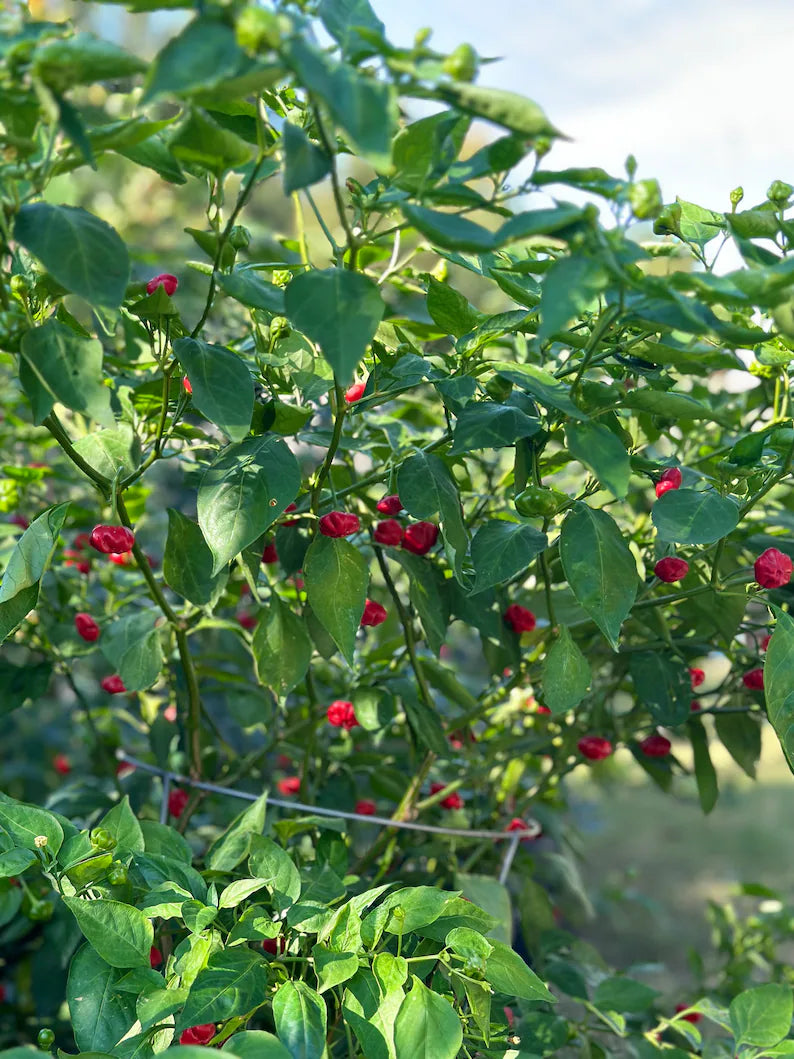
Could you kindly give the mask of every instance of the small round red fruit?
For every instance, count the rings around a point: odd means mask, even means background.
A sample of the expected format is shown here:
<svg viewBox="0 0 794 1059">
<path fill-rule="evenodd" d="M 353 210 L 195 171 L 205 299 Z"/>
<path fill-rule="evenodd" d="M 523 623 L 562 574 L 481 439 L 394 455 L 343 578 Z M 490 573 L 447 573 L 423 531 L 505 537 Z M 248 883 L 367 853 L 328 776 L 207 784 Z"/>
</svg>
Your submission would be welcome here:
<svg viewBox="0 0 794 1059">
<path fill-rule="evenodd" d="M 363 627 L 374 627 L 379 625 L 386 621 L 388 616 L 388 610 L 379 603 L 367 598 L 360 624 Z"/>
<path fill-rule="evenodd" d="M 606 759 L 613 754 L 613 745 L 609 740 L 603 737 L 595 736 L 585 736 L 579 740 L 577 745 L 580 752 L 583 756 L 589 760 L 597 761 Z"/>
<path fill-rule="evenodd" d="M 647 757 L 660 758 L 668 756 L 671 751 L 671 741 L 664 736 L 658 733 L 654 733 L 643 740 L 639 744 L 641 752 Z"/>
<path fill-rule="evenodd" d="M 345 392 L 344 397 L 346 404 L 352 404 L 360 400 L 364 393 L 367 385 L 363 382 L 356 382 L 349 387 Z"/>
<path fill-rule="evenodd" d="M 96 622 L 91 615 L 85 612 L 80 612 L 75 615 L 74 622 L 77 633 L 85 641 L 91 643 L 95 642 L 99 639 L 101 630 Z"/>
<path fill-rule="evenodd" d="M 507 608 L 503 615 L 503 620 L 518 634 L 531 631 L 536 627 L 536 619 L 534 614 L 526 608 L 518 604 L 511 604 Z"/>
<path fill-rule="evenodd" d="M 668 583 L 673 583 L 681 580 L 686 576 L 689 571 L 689 565 L 687 561 L 676 557 L 664 557 L 655 564 L 654 571 L 656 577 L 663 582 Z"/>
<path fill-rule="evenodd" d="M 657 498 L 661 497 L 667 491 L 680 489 L 682 481 L 682 474 L 679 468 L 673 467 L 664 471 L 657 482 L 655 489 Z"/>
<path fill-rule="evenodd" d="M 355 514 L 337 511 L 333 511 L 319 518 L 319 530 L 322 535 L 332 538 L 341 538 L 346 537 L 360 530 L 360 520 Z"/>
<path fill-rule="evenodd" d="M 794 568 L 791 557 L 774 548 L 770 548 L 765 551 L 755 560 L 754 567 L 755 579 L 762 588 L 772 589 L 782 587 L 790 582 Z"/>
</svg>

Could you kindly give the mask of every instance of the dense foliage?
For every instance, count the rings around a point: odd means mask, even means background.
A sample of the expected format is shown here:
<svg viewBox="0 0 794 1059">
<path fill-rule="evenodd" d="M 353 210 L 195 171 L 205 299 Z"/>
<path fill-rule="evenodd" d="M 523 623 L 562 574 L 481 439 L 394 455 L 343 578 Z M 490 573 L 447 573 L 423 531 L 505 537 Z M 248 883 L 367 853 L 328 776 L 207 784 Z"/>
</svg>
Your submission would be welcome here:
<svg viewBox="0 0 794 1059">
<path fill-rule="evenodd" d="M 590 169 L 555 170 L 548 162 L 560 133 L 533 101 L 478 84 L 479 57 L 469 45 L 443 56 L 422 32 L 408 49 L 391 44 L 367 0 L 279 3 L 271 10 L 232 3 L 202 3 L 150 63 L 87 31 L 9 11 L 0 21 L 0 361 L 3 370 L 0 707 L 7 733 L 0 812 L 0 1041 L 16 1059 L 33 1045 L 131 1059 L 217 1044 L 241 1059 L 516 1057 L 556 1053 L 655 1055 L 790 1055 L 791 972 L 774 953 L 791 919 L 784 907 L 745 924 L 714 910 L 725 970 L 676 1014 L 645 983 L 612 971 L 578 936 L 565 897 L 580 886 L 565 831 L 565 777 L 576 768 L 607 775 L 622 747 L 664 792 L 694 781 L 706 813 L 720 793 L 709 745 L 716 738 L 752 777 L 767 722 L 794 764 L 794 623 L 788 614 L 794 518 L 787 483 L 794 447 L 787 369 L 794 352 L 792 187 L 779 181 L 748 210 L 737 188 L 721 212 L 663 199 L 656 181 Z M 139 173 L 187 204 L 206 191 L 205 224 L 185 227 L 200 259 L 160 260 L 132 217 L 120 233 L 104 219 L 101 194 L 85 208 L 93 170 L 106 175 L 105 211 Z M 248 220 L 266 196 L 285 220 L 277 231 Z M 726 245 L 742 266 L 718 275 L 713 266 Z M 137 12 L 178 6 L 169 0 L 127 0 Z M 251 795 L 244 812 L 213 785 Z"/>
</svg>

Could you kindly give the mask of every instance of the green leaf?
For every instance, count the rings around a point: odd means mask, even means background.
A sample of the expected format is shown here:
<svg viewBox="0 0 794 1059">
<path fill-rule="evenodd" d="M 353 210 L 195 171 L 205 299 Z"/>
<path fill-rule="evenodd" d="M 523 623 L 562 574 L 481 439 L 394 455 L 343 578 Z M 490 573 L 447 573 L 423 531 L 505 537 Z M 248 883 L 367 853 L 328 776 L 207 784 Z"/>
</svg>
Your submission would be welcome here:
<svg viewBox="0 0 794 1059">
<path fill-rule="evenodd" d="M 719 794 L 717 775 L 710 757 L 709 742 L 705 728 L 701 719 L 695 716 L 690 716 L 687 726 L 693 752 L 695 776 L 702 810 L 706 815 L 714 808 Z"/>
<path fill-rule="evenodd" d="M 135 852 L 143 852 L 145 847 L 143 834 L 139 821 L 130 807 L 129 796 L 125 795 L 119 802 L 102 817 L 99 826 L 108 831 L 116 840 L 117 845 L 113 854 L 118 857 Z"/>
<path fill-rule="evenodd" d="M 176 158 L 170 150 L 163 136 L 158 133 L 143 141 L 131 146 L 117 148 L 118 153 L 138 165 L 151 169 L 168 182 L 179 185 L 187 183 L 187 179 Z"/>
<path fill-rule="evenodd" d="M 239 814 L 226 829 L 223 834 L 216 839 L 204 857 L 209 870 L 220 872 L 231 872 L 248 855 L 253 837 L 260 837 L 265 827 L 267 795 L 263 794 L 254 802 Z"/>
<path fill-rule="evenodd" d="M 249 433 L 254 404 L 254 385 L 249 369 L 237 355 L 224 347 L 210 344 L 198 339 L 186 337 L 173 342 L 174 353 L 185 371 L 191 384 L 193 404 L 204 416 L 217 426 L 233 441 L 240 441 Z"/>
<path fill-rule="evenodd" d="M 121 968 L 143 966 L 149 968 L 149 956 L 154 938 L 152 924 L 143 912 L 132 906 L 118 901 L 101 898 L 93 900 L 64 896 L 63 901 L 73 913 L 82 932 L 91 946 L 108 965 Z"/>
<path fill-rule="evenodd" d="M 714 720 L 717 735 L 733 759 L 751 779 L 756 779 L 756 766 L 761 754 L 761 728 L 758 722 L 746 714 L 722 714 L 717 710 Z"/>
<path fill-rule="evenodd" d="M 476 917 L 480 922 L 466 922 L 457 917 L 450 918 L 448 929 L 463 925 L 487 936 L 490 944 L 495 939 L 510 946 L 513 934 L 513 914 L 511 896 L 506 886 L 493 876 L 457 871 L 454 876 L 455 885 L 462 891 L 462 897 L 474 904 Z M 443 918 L 445 922 L 449 917 L 450 907 Z M 439 919 L 436 925 L 443 920 Z M 458 898 L 453 904 L 457 904 Z"/>
<path fill-rule="evenodd" d="M 484 401 L 472 402 L 465 405 L 457 419 L 449 455 L 456 455 L 478 449 L 489 448 L 495 449 L 511 445 L 518 439 L 532 436 L 540 430 L 540 421 L 513 406 Z"/>
<path fill-rule="evenodd" d="M 539 137 L 559 138 L 562 134 L 552 125 L 540 107 L 528 98 L 506 90 L 461 82 L 453 82 L 435 86 L 436 94 L 459 110 L 502 126 L 528 139 Z"/>
<path fill-rule="evenodd" d="M 191 988 L 187 1003 L 176 1021 L 176 1033 L 195 1025 L 224 1021 L 235 1016 L 243 1016 L 263 1004 L 268 986 L 267 966 L 264 958 L 245 948 L 236 947 L 214 952 L 209 958 L 206 965 L 198 974 Z"/>
<path fill-rule="evenodd" d="M 420 196 L 427 189 L 431 188 L 450 167 L 458 156 L 471 120 L 449 111 L 442 111 L 410 123 L 402 128 L 394 139 L 392 157 L 395 173 L 391 179 L 396 185 Z M 437 285 L 459 296 L 444 284 Z M 436 284 L 437 280 L 431 279 L 431 286 Z"/>
<path fill-rule="evenodd" d="M 222 1050 L 232 1052 L 236 1059 L 291 1059 L 290 1053 L 280 1041 L 273 1034 L 260 1030 L 245 1030 L 235 1034 L 224 1043 Z"/>
<path fill-rule="evenodd" d="M 10 878 L 21 874 L 38 861 L 36 854 L 31 850 L 17 848 L 0 854 L 0 879 Z"/>
<path fill-rule="evenodd" d="M 541 324 L 537 333 L 538 339 L 542 341 L 565 329 L 572 320 L 581 316 L 608 286 L 610 278 L 601 262 L 582 253 L 574 253 L 557 259 L 545 274 L 542 285 L 540 307 Z"/>
<path fill-rule="evenodd" d="M 321 1059 L 325 1053 L 327 1015 L 325 1003 L 319 995 L 302 981 L 287 981 L 280 986 L 273 999 L 273 1016 L 278 1037 L 287 1047 L 293 1059 Z"/>
<path fill-rule="evenodd" d="M 260 537 L 296 497 L 300 488 L 301 474 L 298 463 L 285 442 L 270 435 L 249 438 L 225 448 L 205 472 L 198 490 L 198 522 L 204 537 L 213 555 L 213 576 L 229 561 Z"/>
<path fill-rule="evenodd" d="M 592 470 L 603 486 L 610 490 L 616 498 L 623 499 L 627 494 L 631 470 L 629 455 L 620 439 L 607 427 L 600 423 L 571 423 L 566 426 L 565 433 L 569 450 L 574 457 Z"/>
<path fill-rule="evenodd" d="M 128 691 L 139 691 L 150 687 L 158 678 L 163 665 L 163 657 L 159 632 L 156 626 L 159 613 L 148 609 L 117 619 L 105 628 L 99 644 L 101 651 L 121 678 Z"/>
<path fill-rule="evenodd" d="M 294 904 L 300 895 L 301 881 L 299 872 L 289 855 L 271 839 L 258 834 L 251 841 L 251 850 L 248 863 L 251 874 L 264 880 L 278 908 L 282 910 Z"/>
<path fill-rule="evenodd" d="M 377 330 L 385 309 L 379 290 L 373 281 L 359 272 L 336 268 L 321 271 L 311 270 L 304 272 L 292 279 L 285 291 L 286 313 L 295 327 L 318 345 L 340 383 L 349 381 Z"/>
<path fill-rule="evenodd" d="M 481 315 L 471 307 L 464 296 L 446 283 L 439 282 L 431 274 L 428 278 L 427 295 L 427 310 L 435 324 L 445 332 L 459 338 L 476 327 Z"/>
<path fill-rule="evenodd" d="M 284 55 L 290 66 L 295 70 L 302 85 L 323 101 L 335 122 L 344 129 L 362 157 L 377 169 L 388 169 L 391 164 L 391 143 L 398 116 L 396 93 L 392 86 L 360 73 L 348 63 L 337 63 L 315 46 L 310 45 L 305 37 L 296 35 L 288 43 Z"/>
<path fill-rule="evenodd" d="M 54 856 L 63 844 L 64 834 L 61 825 L 53 814 L 43 809 L 20 802 L 0 794 L 0 826 L 13 840 L 16 845 L 31 850 L 37 849 L 35 841 L 37 836 L 47 837 L 47 846 Z"/>
<path fill-rule="evenodd" d="M 565 519 L 560 536 L 560 557 L 565 575 L 577 600 L 597 624 L 614 650 L 618 650 L 618 637 L 622 623 L 631 611 L 636 595 L 638 581 L 635 561 L 616 523 L 606 512 L 577 503 Z"/>
<path fill-rule="evenodd" d="M 794 772 L 794 680 L 794 620 L 785 612 L 776 609 L 776 626 L 767 650 L 764 668 L 764 687 L 767 715 L 779 739 L 790 769 Z"/>
<path fill-rule="evenodd" d="M 597 987 L 593 995 L 593 1004 L 601 1010 L 634 1013 L 641 1013 L 651 1007 L 658 995 L 657 991 L 637 981 L 620 976 L 604 979 Z"/>
<path fill-rule="evenodd" d="M 522 571 L 526 571 L 533 559 L 545 549 L 548 543 L 546 535 L 528 524 L 510 522 L 503 520 L 490 520 L 481 524 L 472 541 L 471 548 L 471 557 L 475 570 L 474 594 L 508 580 Z"/>
<path fill-rule="evenodd" d="M 225 570 L 213 575 L 213 556 L 198 525 L 175 509 L 168 508 L 168 532 L 163 560 L 163 577 L 172 590 L 197 606 L 213 606 L 223 592 L 228 579 Z"/>
<path fill-rule="evenodd" d="M 304 563 L 304 578 L 308 600 L 314 614 L 335 642 L 348 662 L 352 664 L 356 636 L 365 605 L 369 578 L 369 566 L 361 552 L 345 539 L 318 535 L 308 549 Z"/>
<path fill-rule="evenodd" d="M 195 18 L 176 36 L 170 39 L 158 54 L 152 63 L 141 102 L 146 103 L 162 94 L 183 95 L 206 91 L 219 82 L 233 75 L 245 57 L 236 40 L 234 30 L 225 22 L 210 16 Z"/>
<path fill-rule="evenodd" d="M 285 196 L 293 192 L 321 181 L 329 174 L 331 167 L 330 160 L 324 151 L 314 145 L 302 129 L 288 121 L 284 123 L 282 134 L 282 145 L 284 153 L 283 186 Z"/>
<path fill-rule="evenodd" d="M 621 400 L 621 406 L 671 419 L 720 421 L 722 417 L 718 411 L 688 395 L 668 391 L 654 390 L 649 387 L 629 391 Z"/>
<path fill-rule="evenodd" d="M 463 522 L 459 492 L 453 476 L 443 461 L 437 456 L 418 450 L 401 463 L 397 476 L 397 488 L 404 507 L 410 514 L 419 519 L 427 519 L 438 513 L 441 519 L 441 525 L 445 540 L 454 552 L 454 563 L 456 574 L 459 580 L 463 560 L 468 547 L 468 534 Z"/>
<path fill-rule="evenodd" d="M 590 665 L 571 636 L 568 627 L 560 624 L 558 634 L 544 660 L 542 676 L 543 701 L 553 713 L 562 713 L 577 706 L 585 697 L 590 687 L 592 676 Z"/>
<path fill-rule="evenodd" d="M 412 975 L 412 985 L 401 1006 L 395 1022 L 394 1039 L 396 1059 L 455 1059 L 462 1044 L 462 1029 L 460 1019 L 447 999 L 427 988 L 418 977 Z"/>
<path fill-rule="evenodd" d="M 17 215 L 13 237 L 40 261 L 59 284 L 94 305 L 114 308 L 121 303 L 129 280 L 130 265 L 126 246 L 114 229 L 104 221 L 79 207 L 61 206 L 39 202 L 23 205 Z"/>
<path fill-rule="evenodd" d="M 778 1043 L 790 1033 L 793 1006 L 791 986 L 771 983 L 745 990 L 730 1002 L 729 1017 L 737 1048 L 743 1045 L 760 1048 L 768 1048 Z"/>
<path fill-rule="evenodd" d="M 565 384 L 543 369 L 531 364 L 515 364 L 507 362 L 495 362 L 492 366 L 499 375 L 530 394 L 546 407 L 558 410 L 577 420 L 583 420 L 588 417 L 570 401 L 569 389 Z"/>
<path fill-rule="evenodd" d="M 280 315 L 285 313 L 285 302 L 283 290 L 259 276 L 253 269 L 244 266 L 238 267 L 227 273 L 215 272 L 215 280 L 225 293 L 245 306 Z"/>
<path fill-rule="evenodd" d="M 313 645 L 303 618 L 297 615 L 274 593 L 271 597 L 269 607 L 260 618 L 253 637 L 252 647 L 260 683 L 271 689 L 278 698 L 283 699 L 306 675 L 313 651 Z"/>
<path fill-rule="evenodd" d="M 134 473 L 140 463 L 140 443 L 129 424 L 121 423 L 114 429 L 98 430 L 86 435 L 74 442 L 74 448 L 94 469 L 112 481 L 118 474 L 125 476 Z"/>
<path fill-rule="evenodd" d="M 432 210 L 426 207 L 403 203 L 401 209 L 407 221 L 435 246 L 450 250 L 478 252 L 489 252 L 497 247 L 496 233 L 460 215 Z"/>
<path fill-rule="evenodd" d="M 318 980 L 320 994 L 333 987 L 347 981 L 359 970 L 359 956 L 354 952 L 334 951 L 321 944 L 315 944 L 312 949 L 312 954 L 314 961 L 314 970 Z"/>
<path fill-rule="evenodd" d="M 631 654 L 629 668 L 639 700 L 649 711 L 654 720 L 659 724 L 675 726 L 681 724 L 689 718 L 692 698 L 691 678 L 687 667 L 679 658 L 656 651 L 641 651 Z"/>
<path fill-rule="evenodd" d="M 541 980 L 526 964 L 522 958 L 505 943 L 493 940 L 494 951 L 487 959 L 486 979 L 497 992 L 529 1001 L 544 1001 L 553 1003 L 557 1000 L 549 991 Z"/>
<path fill-rule="evenodd" d="M 739 508 L 734 500 L 721 496 L 714 490 L 697 491 L 693 489 L 682 488 L 665 492 L 653 505 L 652 520 L 662 540 L 684 544 L 710 544 L 729 534 L 737 526 L 740 516 Z"/>
<path fill-rule="evenodd" d="M 354 60 L 359 57 L 371 54 L 373 50 L 368 41 L 357 32 L 356 28 L 360 27 L 368 31 L 368 35 L 385 36 L 385 27 L 373 10 L 368 0 L 321 0 L 317 13 L 326 29 L 340 45 L 344 55 Z"/>
<path fill-rule="evenodd" d="M 409 577 L 409 598 L 419 617 L 428 645 L 437 656 L 446 637 L 450 619 L 450 608 L 445 579 L 434 563 L 427 559 L 401 551 L 397 551 L 389 556 L 398 561 Z"/>
<path fill-rule="evenodd" d="M 10 636 L 37 604 L 39 593 L 39 584 L 38 583 L 25 589 L 9 600 L 0 602 L 0 644 Z"/>
<path fill-rule="evenodd" d="M 91 84 L 97 81 L 121 79 L 147 70 L 147 63 L 107 40 L 99 39 L 91 33 L 79 32 L 70 37 L 46 40 L 35 48 L 32 58 L 36 75 L 46 84 L 58 92 L 77 85 Z"/>
<path fill-rule="evenodd" d="M 408 724 L 413 734 L 419 743 L 438 756 L 445 757 L 450 752 L 445 731 L 438 714 L 417 693 L 413 685 L 407 681 L 393 682 L 400 695 Z"/>
<path fill-rule="evenodd" d="M 101 342 L 84 338 L 56 320 L 50 319 L 45 324 L 27 331 L 21 343 L 21 350 L 25 363 L 43 389 L 55 400 L 72 410 L 86 415 L 105 426 L 114 422 L 110 403 L 111 391 L 102 383 L 102 368 L 103 352 Z"/>
<path fill-rule="evenodd" d="M 143 1032 L 165 1019 L 183 1006 L 189 995 L 189 988 L 164 988 L 141 994 L 138 998 L 136 1008 L 136 1013 Z"/>
<path fill-rule="evenodd" d="M 178 160 L 202 168 L 219 175 L 228 170 L 244 165 L 250 159 L 252 148 L 247 142 L 219 124 L 204 111 L 193 107 L 185 119 L 176 127 L 170 138 L 168 146 Z"/>
<path fill-rule="evenodd" d="M 136 1018 L 136 994 L 118 989 L 118 985 L 126 972 L 106 963 L 89 945 L 83 945 L 71 961 L 66 990 L 66 994 L 75 1042 L 80 1052 L 109 1053 L 129 1031 Z"/>
<path fill-rule="evenodd" d="M 0 587 L 0 604 L 11 600 L 26 589 L 36 586 L 51 562 L 57 543 L 59 535 L 69 509 L 70 503 L 66 502 L 46 510 L 34 520 L 19 538 L 7 564 Z"/>
</svg>

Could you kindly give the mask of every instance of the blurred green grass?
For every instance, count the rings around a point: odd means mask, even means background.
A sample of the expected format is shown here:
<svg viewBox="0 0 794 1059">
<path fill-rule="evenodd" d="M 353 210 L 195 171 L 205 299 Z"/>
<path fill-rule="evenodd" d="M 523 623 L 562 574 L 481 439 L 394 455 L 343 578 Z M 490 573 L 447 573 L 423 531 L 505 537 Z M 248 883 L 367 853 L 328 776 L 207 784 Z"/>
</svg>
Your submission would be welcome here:
<svg viewBox="0 0 794 1059">
<path fill-rule="evenodd" d="M 665 795 L 633 765 L 627 751 L 617 752 L 614 773 L 606 783 L 595 783 L 587 770 L 577 769 L 571 784 L 583 881 L 596 909 L 595 918 L 580 929 L 610 963 L 622 968 L 646 964 L 664 963 L 648 980 L 659 989 L 680 992 L 682 982 L 691 981 L 687 953 L 692 946 L 710 967 L 715 961 L 706 914 L 708 900 L 734 900 L 738 907 L 752 907 L 736 899 L 738 883 L 756 882 L 780 892 L 784 900 L 789 897 L 794 866 L 794 843 L 790 842 L 793 781 L 774 733 L 767 727 L 755 783 L 740 771 L 719 742 L 711 742 L 712 757 L 720 779 L 720 797 L 714 810 L 706 817 L 700 808 L 693 776 L 677 776 L 671 794 Z M 674 753 L 685 766 L 692 767 L 685 744 L 674 745 Z"/>
</svg>

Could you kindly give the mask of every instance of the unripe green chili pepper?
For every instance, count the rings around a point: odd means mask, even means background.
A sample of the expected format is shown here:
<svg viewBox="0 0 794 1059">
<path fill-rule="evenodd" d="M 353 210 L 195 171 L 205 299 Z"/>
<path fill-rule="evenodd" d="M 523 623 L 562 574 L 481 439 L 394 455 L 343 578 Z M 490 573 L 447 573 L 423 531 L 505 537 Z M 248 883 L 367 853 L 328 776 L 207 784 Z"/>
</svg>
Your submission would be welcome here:
<svg viewBox="0 0 794 1059">
<path fill-rule="evenodd" d="M 568 499 L 565 495 L 554 490 L 534 485 L 530 485 L 521 492 L 514 501 L 517 512 L 525 517 L 535 517 L 550 518 L 554 516 Z"/>
<path fill-rule="evenodd" d="M 37 1039 L 37 1044 L 40 1050 L 49 1051 L 52 1047 L 55 1041 L 55 1035 L 52 1029 L 48 1028 L 43 1028 L 38 1032 Z"/>
<path fill-rule="evenodd" d="M 52 918 L 54 910 L 53 905 L 45 901 L 37 901 L 32 903 L 27 912 L 27 918 L 33 922 L 47 922 Z"/>
<path fill-rule="evenodd" d="M 471 82 L 476 75 L 478 68 L 478 57 L 474 48 L 469 44 L 460 44 L 443 62 L 442 67 L 444 72 L 455 79 L 460 81 Z"/>
<path fill-rule="evenodd" d="M 124 885 L 128 880 L 128 875 L 126 866 L 120 862 L 113 862 L 108 874 L 108 880 L 111 885 Z"/>
<path fill-rule="evenodd" d="M 229 243 L 235 250 L 243 249 L 249 246 L 251 239 L 251 233 L 245 226 L 239 225 L 234 225 L 231 230 L 229 236 Z"/>
<path fill-rule="evenodd" d="M 116 840 L 112 834 L 104 828 L 99 828 L 93 829 L 90 835 L 90 839 L 94 847 L 108 851 L 114 849 L 116 845 Z"/>
</svg>

